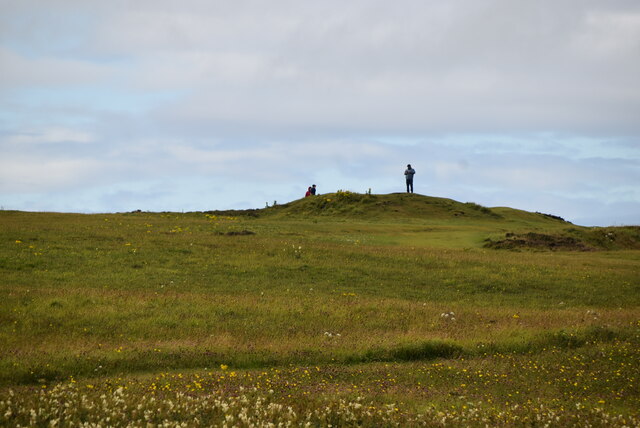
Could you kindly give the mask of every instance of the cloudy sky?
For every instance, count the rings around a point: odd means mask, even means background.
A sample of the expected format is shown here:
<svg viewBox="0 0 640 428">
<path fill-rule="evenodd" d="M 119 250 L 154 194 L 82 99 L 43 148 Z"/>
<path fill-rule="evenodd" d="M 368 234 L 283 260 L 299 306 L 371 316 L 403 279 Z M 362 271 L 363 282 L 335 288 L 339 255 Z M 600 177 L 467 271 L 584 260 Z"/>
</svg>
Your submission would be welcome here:
<svg viewBox="0 0 640 428">
<path fill-rule="evenodd" d="M 581 225 L 640 224 L 640 1 L 526 0 L 271 1 L 159 0 L 0 0 L 0 206 L 4 209 L 75 212 L 170 211 L 259 208 L 300 198 L 313 182 L 322 193 L 344 190 L 379 193 L 403 192 L 406 163 L 414 165 L 416 192 L 490 206 L 505 206 L 554 214 Z"/>
</svg>

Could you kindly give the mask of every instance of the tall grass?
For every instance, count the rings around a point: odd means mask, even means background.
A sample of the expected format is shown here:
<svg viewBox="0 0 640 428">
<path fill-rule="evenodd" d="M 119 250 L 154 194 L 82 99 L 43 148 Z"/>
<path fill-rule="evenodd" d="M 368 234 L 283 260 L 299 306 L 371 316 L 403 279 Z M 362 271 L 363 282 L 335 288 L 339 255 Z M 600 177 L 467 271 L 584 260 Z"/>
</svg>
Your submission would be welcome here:
<svg viewBox="0 0 640 428">
<path fill-rule="evenodd" d="M 344 210 L 369 205 L 383 213 L 393 209 L 383 198 L 344 194 L 344 206 L 332 204 L 341 216 L 320 215 L 303 220 L 285 206 L 251 217 L 198 213 L 143 213 L 88 215 L 0 212 L 0 344 L 0 386 L 43 385 L 70 378 L 124 377 L 175 370 L 208 370 L 224 365 L 247 371 L 293 366 L 346 367 L 361 365 L 438 362 L 484 361 L 491 367 L 498 355 L 538 355 L 542 359 L 638 341 L 640 252 L 633 250 L 583 252 L 497 251 L 482 248 L 484 237 L 509 231 L 548 230 L 554 233 L 564 224 L 535 215 L 493 208 L 490 213 L 471 205 L 439 200 L 430 205 L 407 195 L 401 217 L 370 213 L 367 221 L 344 215 Z M 298 206 L 302 213 L 319 209 L 320 199 Z M 433 217 L 410 217 L 411 210 L 432 213 Z M 628 385 L 627 395 L 638 398 L 637 386 Z M 469 210 L 449 218 L 452 209 Z M 624 399 L 615 405 L 628 412 Z M 509 386 L 496 384 L 494 393 Z"/>
</svg>

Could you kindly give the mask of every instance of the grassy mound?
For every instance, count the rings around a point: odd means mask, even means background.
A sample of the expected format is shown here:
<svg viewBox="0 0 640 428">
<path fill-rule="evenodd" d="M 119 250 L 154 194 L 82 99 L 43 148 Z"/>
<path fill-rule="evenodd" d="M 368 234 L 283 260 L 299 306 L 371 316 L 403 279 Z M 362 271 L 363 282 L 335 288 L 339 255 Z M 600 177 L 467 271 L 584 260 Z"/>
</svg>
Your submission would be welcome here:
<svg viewBox="0 0 640 428">
<path fill-rule="evenodd" d="M 585 234 L 584 239 L 587 243 L 597 247 L 609 250 L 632 249 L 640 249 L 640 226 L 626 226 L 624 227 L 616 227 L 590 228 L 586 231 L 581 231 Z"/>
<path fill-rule="evenodd" d="M 338 191 L 338 192 L 300 199 L 264 210 L 264 214 L 276 217 L 288 217 L 288 218 L 321 216 L 326 217 L 338 217 L 372 219 L 402 219 L 411 218 L 422 219 L 426 218 L 437 219 L 470 218 L 479 219 L 502 219 L 501 215 L 487 208 L 474 203 L 462 203 L 450 199 L 411 194 L 399 193 L 382 195 L 368 194 L 362 194 L 346 191 Z"/>
</svg>

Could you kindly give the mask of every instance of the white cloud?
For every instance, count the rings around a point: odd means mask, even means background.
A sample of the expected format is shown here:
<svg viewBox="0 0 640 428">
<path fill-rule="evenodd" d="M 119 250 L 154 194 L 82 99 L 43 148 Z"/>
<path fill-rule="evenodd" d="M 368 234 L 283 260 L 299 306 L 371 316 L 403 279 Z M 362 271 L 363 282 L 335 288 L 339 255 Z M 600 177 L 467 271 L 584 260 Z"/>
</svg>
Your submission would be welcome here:
<svg viewBox="0 0 640 428">
<path fill-rule="evenodd" d="M 52 127 L 41 130 L 30 131 L 26 130 L 20 134 L 7 136 L 0 139 L 0 144 L 11 146 L 39 144 L 66 143 L 90 143 L 95 141 L 95 137 L 92 133 L 61 127 Z"/>
<path fill-rule="evenodd" d="M 637 8 L 605 10 L 588 2 L 570 2 L 549 7 L 545 2 L 517 4 L 507 1 L 432 3 L 405 1 L 392 8 L 376 2 L 335 3 L 239 2 L 222 4 L 191 1 L 177 6 L 169 2 L 137 2 L 134 8 L 116 1 L 108 7 L 84 5 L 74 12 L 77 2 L 57 2 L 56 7 L 64 22 L 87 19 L 95 25 L 90 28 L 69 24 L 69 29 L 84 29 L 83 43 L 66 50 L 64 57 L 51 58 L 56 42 L 68 40 L 62 36 L 46 45 L 30 40 L 44 54 L 33 58 L 6 58 L 16 71 L 9 74 L 33 84 L 50 74 L 39 71 L 33 76 L 23 70 L 53 70 L 52 76 L 68 76 L 68 80 L 105 78 L 122 90 L 183 90 L 192 95 L 180 102 L 165 104 L 168 114 L 180 121 L 228 121 L 245 128 L 319 127 L 384 132 L 425 132 L 550 131 L 638 130 L 633 111 L 640 105 L 640 90 L 636 83 L 640 65 L 637 54 L 640 38 L 636 30 Z M 596 42 L 617 49 L 615 58 L 595 62 L 592 57 Z M 42 10 L 36 22 L 48 29 Z M 60 62 L 52 65 L 38 62 Z"/>
<path fill-rule="evenodd" d="M 630 52 L 640 52 L 640 11 L 622 13 L 618 11 L 596 11 L 587 12 L 583 22 L 582 31 L 575 35 L 571 41 L 573 47 L 582 55 L 599 60 L 627 60 L 626 55 Z"/>
<path fill-rule="evenodd" d="M 95 177 L 104 166 L 103 162 L 93 159 L 47 159 L 23 156 L 11 156 L 0 159 L 0 192 L 7 194 L 42 192 L 53 192 L 65 189 L 72 191 L 85 187 L 87 182 L 95 183 Z"/>
<path fill-rule="evenodd" d="M 14 90 L 26 87 L 38 86 L 69 85 L 91 84 L 104 81 L 109 75 L 108 67 L 83 60 L 71 58 L 59 58 L 48 56 L 29 57 L 18 53 L 0 45 L 0 89 L 7 90 Z"/>
</svg>

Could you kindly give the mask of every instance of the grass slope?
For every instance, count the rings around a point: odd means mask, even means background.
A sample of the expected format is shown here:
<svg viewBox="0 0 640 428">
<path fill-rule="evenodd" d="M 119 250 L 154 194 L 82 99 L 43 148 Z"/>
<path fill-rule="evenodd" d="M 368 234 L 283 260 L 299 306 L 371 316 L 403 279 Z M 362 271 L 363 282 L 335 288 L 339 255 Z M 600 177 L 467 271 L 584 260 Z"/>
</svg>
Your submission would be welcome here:
<svg viewBox="0 0 640 428">
<path fill-rule="evenodd" d="M 416 195 L 367 195 L 339 192 L 260 210 L 198 213 L 132 213 L 89 215 L 0 211 L 0 371 L 0 408 L 8 387 L 22 392 L 25 407 L 38 405 L 30 385 L 45 387 L 66 379 L 84 392 L 115 393 L 116 385 L 130 386 L 133 400 L 144 401 L 146 394 L 156 394 L 160 380 L 169 384 L 164 393 L 206 394 L 203 384 L 223 395 L 249 387 L 262 400 L 262 389 L 275 391 L 272 400 L 292 406 L 301 415 L 340 397 L 349 401 L 360 395 L 375 407 L 404 402 L 402 417 L 390 421 L 407 421 L 428 409 L 461 413 L 471 400 L 489 420 L 506 411 L 532 418 L 511 407 L 514 403 L 529 409 L 547 406 L 570 418 L 577 418 L 576 403 L 589 409 L 586 419 L 595 422 L 595 407 L 634 418 L 640 405 L 638 382 L 640 306 L 640 253 L 637 249 L 637 228 L 582 228 L 546 215 Z M 486 248 L 487 243 L 531 235 L 572 237 L 589 246 L 591 251 L 519 246 L 516 252 Z M 385 418 L 378 414 L 369 424 L 376 427 Z M 9 417 L 3 425 L 19 423 Z"/>
<path fill-rule="evenodd" d="M 268 214 L 280 217 L 321 216 L 373 219 L 377 220 L 384 219 L 418 219 L 447 220 L 459 217 L 474 219 L 497 219 L 501 216 L 488 209 L 473 203 L 461 203 L 450 199 L 431 197 L 414 194 L 405 194 L 401 193 L 385 195 L 361 194 L 345 191 L 339 191 L 335 193 L 300 199 L 283 205 L 279 205 L 267 210 Z"/>
</svg>

